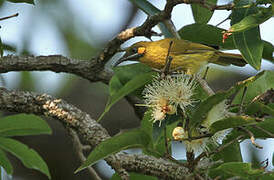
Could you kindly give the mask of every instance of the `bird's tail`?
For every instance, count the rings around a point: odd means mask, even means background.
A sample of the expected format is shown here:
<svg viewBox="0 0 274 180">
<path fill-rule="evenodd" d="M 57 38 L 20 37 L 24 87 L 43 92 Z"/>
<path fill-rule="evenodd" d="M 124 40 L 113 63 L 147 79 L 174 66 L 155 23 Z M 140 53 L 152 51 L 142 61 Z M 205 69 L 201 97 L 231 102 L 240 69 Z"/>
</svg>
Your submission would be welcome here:
<svg viewBox="0 0 274 180">
<path fill-rule="evenodd" d="M 214 63 L 222 65 L 230 65 L 230 64 L 238 66 L 245 66 L 247 63 L 246 62 L 240 54 L 226 53 L 220 52 L 218 60 L 215 62 Z"/>
</svg>

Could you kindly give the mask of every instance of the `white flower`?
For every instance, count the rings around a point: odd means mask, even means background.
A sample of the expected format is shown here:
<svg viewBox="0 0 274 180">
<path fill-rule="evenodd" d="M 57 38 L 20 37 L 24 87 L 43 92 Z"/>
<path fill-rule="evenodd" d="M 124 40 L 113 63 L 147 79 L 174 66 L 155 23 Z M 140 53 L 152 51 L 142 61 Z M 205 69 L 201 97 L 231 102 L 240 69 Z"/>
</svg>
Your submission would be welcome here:
<svg viewBox="0 0 274 180">
<path fill-rule="evenodd" d="M 177 108 L 180 107 L 184 112 L 186 107 L 190 105 L 194 102 L 192 98 L 193 94 L 193 90 L 195 87 L 194 78 L 184 74 L 179 74 L 175 76 L 167 76 L 161 80 L 159 75 L 154 78 L 152 83 L 146 86 L 143 92 L 145 101 L 146 104 L 141 106 L 146 106 L 152 108 L 152 116 L 153 122 L 165 120 L 166 114 L 173 114 L 177 112 Z"/>
</svg>

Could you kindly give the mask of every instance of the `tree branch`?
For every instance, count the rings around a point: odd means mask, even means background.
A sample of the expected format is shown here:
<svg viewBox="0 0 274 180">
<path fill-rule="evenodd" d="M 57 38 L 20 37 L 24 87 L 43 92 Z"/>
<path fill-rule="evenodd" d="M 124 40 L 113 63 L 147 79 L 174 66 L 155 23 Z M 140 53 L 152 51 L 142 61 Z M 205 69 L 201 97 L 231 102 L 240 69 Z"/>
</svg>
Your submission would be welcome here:
<svg viewBox="0 0 274 180">
<path fill-rule="evenodd" d="M 93 60 L 82 60 L 72 59 L 65 57 L 61 55 L 37 56 L 18 56 L 8 55 L 0 58 L 0 73 L 4 73 L 12 71 L 52 71 L 57 73 L 62 72 L 74 74 L 93 82 L 99 81 L 108 82 L 112 74 L 106 72 L 101 69 L 101 65 L 97 63 Z"/>
<path fill-rule="evenodd" d="M 43 115 L 53 118 L 62 122 L 65 126 L 73 129 L 80 135 L 81 135 L 86 142 L 93 147 L 110 137 L 106 130 L 86 113 L 80 110 L 74 106 L 60 99 L 56 99 L 48 95 L 44 94 L 41 95 L 30 92 L 16 91 L 10 91 L 4 88 L 0 88 L 0 109 L 11 112 L 26 113 L 32 113 L 40 116 Z M 117 154 L 109 156 L 104 160 L 117 172 L 121 175 L 127 174 L 125 170 L 139 172 L 149 175 L 156 176 L 160 178 L 177 180 L 186 179 L 186 176 L 189 175 L 188 169 L 175 163 L 166 161 L 162 159 L 156 159 L 156 158 L 144 155 L 128 155 L 121 153 L 117 153 Z"/>
<path fill-rule="evenodd" d="M 83 163 L 86 161 L 86 158 L 83 153 L 84 147 L 81 142 L 80 139 L 77 134 L 73 129 L 67 129 L 69 130 L 69 134 L 71 135 L 73 143 L 73 146 L 75 150 L 76 155 L 78 156 L 82 164 Z M 87 168 L 88 171 L 92 179 L 97 180 L 102 180 L 101 178 L 94 169 L 94 168 L 90 166 L 90 167 Z"/>
</svg>

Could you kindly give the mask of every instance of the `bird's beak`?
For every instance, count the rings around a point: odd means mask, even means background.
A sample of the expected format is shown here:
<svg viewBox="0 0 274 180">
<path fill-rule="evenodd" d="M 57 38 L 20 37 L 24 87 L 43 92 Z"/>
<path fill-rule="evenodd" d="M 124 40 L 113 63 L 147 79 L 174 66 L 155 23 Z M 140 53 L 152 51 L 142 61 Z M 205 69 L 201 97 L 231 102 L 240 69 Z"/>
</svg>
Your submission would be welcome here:
<svg viewBox="0 0 274 180">
<path fill-rule="evenodd" d="M 131 55 L 124 57 L 126 56 L 124 56 L 117 61 L 114 65 L 114 67 L 115 67 L 121 63 L 128 60 L 135 60 L 136 58 L 136 60 L 144 55 L 142 54 L 140 54 L 136 53 Z"/>
</svg>

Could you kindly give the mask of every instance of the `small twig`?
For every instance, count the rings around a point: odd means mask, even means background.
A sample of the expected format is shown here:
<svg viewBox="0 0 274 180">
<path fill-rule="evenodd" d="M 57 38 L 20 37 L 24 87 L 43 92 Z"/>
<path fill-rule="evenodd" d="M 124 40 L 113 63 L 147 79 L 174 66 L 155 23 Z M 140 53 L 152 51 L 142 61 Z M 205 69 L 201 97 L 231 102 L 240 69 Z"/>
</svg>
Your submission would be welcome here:
<svg viewBox="0 0 274 180">
<path fill-rule="evenodd" d="M 204 138 L 211 137 L 215 134 L 209 134 L 211 133 L 199 136 L 197 136 L 191 137 L 193 136 L 190 137 L 177 140 L 173 140 L 176 141 L 190 141 Z"/>
<path fill-rule="evenodd" d="M 73 143 L 73 146 L 77 155 L 82 163 L 86 161 L 86 157 L 84 156 L 83 151 L 84 147 L 80 141 L 80 140 L 76 132 L 70 128 L 68 128 L 69 130 L 69 134 L 71 135 Z M 91 179 L 98 180 L 102 180 L 101 178 L 94 169 L 90 166 L 88 167 L 87 168 L 87 169 L 90 175 L 91 175 Z"/>
<path fill-rule="evenodd" d="M 202 180 L 204 180 L 204 178 L 198 174 L 196 172 L 195 175 L 195 179 Z"/>
<path fill-rule="evenodd" d="M 215 94 L 213 90 L 210 88 L 205 80 L 200 78 L 197 78 L 197 80 L 201 86 L 208 94 L 209 96 L 210 94 L 210 96 Z"/>
<path fill-rule="evenodd" d="M 194 171 L 195 167 L 194 161 L 195 157 L 194 152 L 192 151 L 188 152 L 190 151 L 187 151 L 186 154 L 188 165 L 189 171 L 192 172 Z"/>
<path fill-rule="evenodd" d="M 267 168 L 268 164 L 269 166 L 269 159 L 268 158 L 263 161 L 261 162 L 260 163 L 261 166 L 264 162 L 266 164 L 262 167 L 260 168 L 264 169 Z"/>
<path fill-rule="evenodd" d="M 212 11 L 217 10 L 232 10 L 234 8 L 235 4 L 233 3 L 229 3 L 231 4 L 219 5 L 214 5 L 210 7 L 211 12 Z"/>
<path fill-rule="evenodd" d="M 91 151 L 91 146 L 89 145 L 82 145 L 82 150 L 85 151 Z"/>
<path fill-rule="evenodd" d="M 250 137 L 250 139 L 252 143 L 256 148 L 263 149 L 263 147 L 259 145 L 255 142 L 255 138 L 253 133 L 247 129 L 243 127 L 239 127 L 237 128 L 247 133 Z"/>
<path fill-rule="evenodd" d="M 262 131 L 267 134 L 272 138 L 274 138 L 274 134 L 261 127 L 256 125 L 253 125 L 251 126 Z"/>
<path fill-rule="evenodd" d="M 273 103 L 274 101 L 274 89 L 270 88 L 272 89 L 267 90 L 266 92 L 255 97 L 251 102 L 252 103 L 258 100 L 259 101 L 261 101 L 265 103 L 263 104 Z"/>
<path fill-rule="evenodd" d="M 167 136 L 167 131 L 166 133 L 167 129 L 166 131 L 166 126 L 164 126 L 164 134 L 165 142 L 166 154 L 169 155 L 170 154 L 169 151 L 168 143 Z"/>
<path fill-rule="evenodd" d="M 201 78 L 205 80 L 209 70 L 209 67 L 207 65 L 203 78 Z"/>
<path fill-rule="evenodd" d="M 229 19 L 230 19 L 230 16 L 229 16 L 223 20 L 216 25 L 215 26 L 217 27 Z"/>
<path fill-rule="evenodd" d="M 164 65 L 163 69 L 159 70 L 155 70 L 161 74 L 160 77 L 160 78 L 164 78 L 165 76 L 169 74 L 170 66 L 173 59 L 170 55 L 169 57 L 170 52 L 173 42 L 174 41 L 170 41 L 166 57 L 165 65 Z"/>
<path fill-rule="evenodd" d="M 179 161 L 174 158 L 169 154 L 167 154 L 165 158 L 166 158 L 171 161 L 181 166 L 187 167 L 188 169 L 188 167 L 187 163 L 184 163 Z"/>
<path fill-rule="evenodd" d="M 20 14 L 18 13 L 11 15 L 6 17 L 0 18 L 0 21 L 5 20 L 11 18 L 16 17 Z"/>
<path fill-rule="evenodd" d="M 213 151 L 208 153 L 209 152 L 204 152 L 199 155 L 194 161 L 194 164 L 197 164 L 202 158 L 206 156 L 210 157 L 212 155 L 222 151 L 223 150 L 227 147 L 234 143 L 235 142 L 243 138 L 244 136 L 245 135 L 241 135 L 239 136 L 235 139 L 234 139 L 229 142 L 225 144 L 220 146 Z"/>
<path fill-rule="evenodd" d="M 243 107 L 244 101 L 246 95 L 247 89 L 247 88 L 245 85 L 241 99 L 241 101 L 239 109 L 238 115 L 241 115 L 243 111 Z"/>
<path fill-rule="evenodd" d="M 232 104 L 228 105 L 228 108 L 239 107 L 241 105 L 239 104 Z"/>
</svg>

